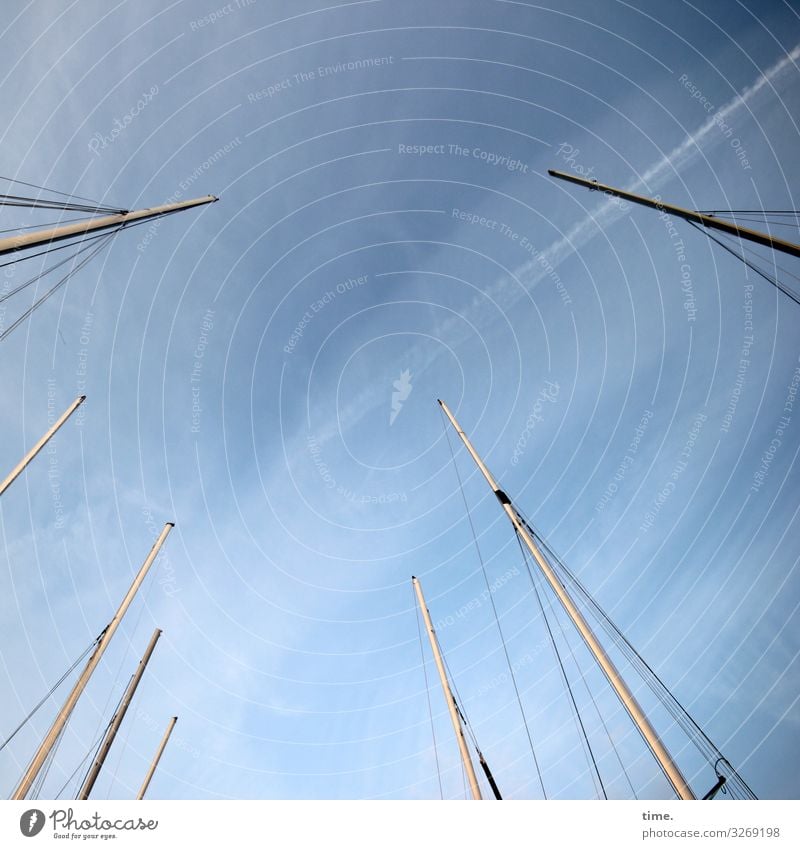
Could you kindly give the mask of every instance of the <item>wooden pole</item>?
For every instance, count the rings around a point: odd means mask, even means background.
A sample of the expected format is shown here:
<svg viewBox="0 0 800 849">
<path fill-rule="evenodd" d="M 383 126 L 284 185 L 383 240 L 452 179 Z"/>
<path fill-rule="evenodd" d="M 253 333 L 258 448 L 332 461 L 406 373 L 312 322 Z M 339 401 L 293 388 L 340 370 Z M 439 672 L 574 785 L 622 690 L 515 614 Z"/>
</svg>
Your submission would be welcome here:
<svg viewBox="0 0 800 849">
<path fill-rule="evenodd" d="M 671 213 L 684 219 L 738 237 L 787 253 L 800 258 L 800 245 L 777 238 L 757 230 L 726 221 L 717 217 L 663 202 L 659 199 L 639 195 L 567 173 L 549 169 L 549 175 L 584 187 L 655 209 L 659 211 Z"/>
<path fill-rule="evenodd" d="M 456 708 L 456 703 L 447 678 L 437 639 L 424 598 L 419 580 L 412 576 L 412 582 L 425 623 L 431 647 L 449 711 L 465 770 L 468 778 L 473 799 L 478 800 L 482 799 L 476 776 L 466 743 L 459 714 Z"/>
<path fill-rule="evenodd" d="M 160 760 L 173 729 L 177 721 L 177 717 L 172 717 L 161 741 L 155 756 L 137 796 L 137 800 L 142 800 L 147 790 L 151 780 Z"/>
<path fill-rule="evenodd" d="M 175 212 L 197 206 L 217 202 L 217 197 L 210 195 L 204 197 L 125 213 L 99 217 L 64 225 L 0 239 L 0 256 L 33 247 L 56 242 L 73 237 L 115 228 L 127 224 L 159 217 Z"/>
<path fill-rule="evenodd" d="M 94 651 L 55 720 L 52 726 L 39 748 L 11 798 L 17 800 L 24 799 L 51 751 L 54 744 L 63 730 L 77 702 L 128 608 L 174 524 L 167 523 L 150 551 L 114 617 L 104 631 Z"/>
<path fill-rule="evenodd" d="M 16 479 L 72 414 L 85 400 L 87 396 L 83 395 L 75 399 L 70 406 L 25 456 L 0 485 L 0 495 L 2 495 L 11 484 Z"/>
<path fill-rule="evenodd" d="M 109 751 L 134 695 L 157 642 L 163 632 L 159 628 L 155 629 L 144 654 L 126 689 L 119 707 L 114 716 L 83 785 L 77 798 L 82 801 L 88 799 Z"/>
<path fill-rule="evenodd" d="M 580 611 L 573 601 L 519 518 L 510 500 L 494 479 L 445 403 L 439 399 L 439 403 L 470 454 L 487 481 L 518 534 L 533 556 L 541 571 L 550 585 L 628 713 L 642 735 L 680 799 L 695 799 L 694 795 L 687 782 L 625 682 Z"/>
</svg>

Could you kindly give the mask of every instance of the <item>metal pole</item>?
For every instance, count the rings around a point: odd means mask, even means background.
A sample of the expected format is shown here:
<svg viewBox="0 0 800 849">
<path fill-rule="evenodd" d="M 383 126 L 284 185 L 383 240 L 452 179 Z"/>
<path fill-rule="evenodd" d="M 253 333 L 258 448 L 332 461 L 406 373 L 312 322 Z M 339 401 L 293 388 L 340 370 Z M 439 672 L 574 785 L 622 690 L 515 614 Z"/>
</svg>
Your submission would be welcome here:
<svg viewBox="0 0 800 849">
<path fill-rule="evenodd" d="M 24 799 L 60 734 L 64 728 L 79 698 L 101 658 L 128 608 L 174 524 L 170 522 L 165 525 L 138 573 L 114 617 L 104 631 L 94 651 L 55 720 L 50 730 L 41 744 L 18 786 L 11 798 L 16 800 Z"/>
<path fill-rule="evenodd" d="M 15 236 L 0 239 L 0 256 L 25 249 L 55 242 L 72 237 L 114 228 L 130 223 L 158 217 L 192 207 L 217 202 L 217 197 L 210 195 L 204 197 L 126 213 L 104 216 Z"/>
<path fill-rule="evenodd" d="M 412 581 L 420 608 L 422 612 L 429 638 L 431 647 L 439 675 L 466 773 L 468 778 L 473 799 L 478 800 L 482 799 L 476 776 L 469 753 L 463 731 L 459 714 L 456 708 L 456 703 L 447 678 L 436 636 L 418 579 L 412 576 Z"/>
<path fill-rule="evenodd" d="M 608 655 L 605 651 L 582 614 L 573 601 L 517 515 L 510 500 L 494 479 L 445 403 L 439 399 L 439 403 L 470 454 L 492 489 L 520 537 L 530 551 L 548 582 L 606 676 L 626 710 L 638 728 L 680 799 L 695 799 L 687 782 Z"/>
<path fill-rule="evenodd" d="M 77 798 L 82 801 L 88 799 L 109 751 L 130 704 L 162 631 L 159 628 L 155 629 L 144 654 L 124 694 L 119 707 L 113 718 L 95 759 Z"/>
<path fill-rule="evenodd" d="M 570 174 L 550 169 L 549 175 L 584 187 L 655 209 L 662 212 L 668 212 L 711 229 L 719 230 L 733 236 L 740 237 L 800 258 L 800 245 L 780 239 L 759 231 L 723 220 L 713 216 L 663 202 L 659 199 L 646 197 Z"/>
<path fill-rule="evenodd" d="M 155 771 L 174 727 L 177 721 L 177 717 L 172 717 L 170 721 L 151 765 L 137 796 L 137 800 L 143 799 Z"/>
<path fill-rule="evenodd" d="M 2 495 L 11 484 L 35 457 L 50 439 L 54 435 L 86 398 L 86 396 L 82 395 L 75 399 L 70 406 L 25 456 L 0 485 L 0 495 Z"/>
</svg>

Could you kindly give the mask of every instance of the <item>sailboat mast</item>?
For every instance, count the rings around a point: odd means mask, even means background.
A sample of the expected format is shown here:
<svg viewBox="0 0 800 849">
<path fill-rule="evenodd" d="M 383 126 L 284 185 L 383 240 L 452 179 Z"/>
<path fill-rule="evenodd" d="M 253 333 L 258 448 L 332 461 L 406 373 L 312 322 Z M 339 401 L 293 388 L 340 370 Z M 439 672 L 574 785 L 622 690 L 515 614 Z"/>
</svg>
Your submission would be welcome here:
<svg viewBox="0 0 800 849">
<path fill-rule="evenodd" d="M 577 176 L 550 169 L 548 175 L 560 179 L 625 200 L 655 209 L 659 211 L 671 213 L 688 221 L 696 223 L 711 229 L 715 229 L 800 258 L 800 245 L 780 239 L 765 233 L 706 214 L 664 202 L 659 199 L 639 195 Z"/>
<path fill-rule="evenodd" d="M 420 608 L 422 612 L 434 658 L 446 700 L 464 766 L 469 782 L 472 795 L 474 800 L 481 800 L 482 798 L 473 765 L 468 750 L 455 700 L 447 678 L 437 639 L 424 598 L 419 580 L 412 576 L 412 581 Z"/>
<path fill-rule="evenodd" d="M 104 631 L 96 647 L 45 738 L 39 748 L 11 798 L 17 800 L 24 799 L 65 726 L 79 698 L 101 658 L 140 586 L 157 556 L 174 523 L 167 523 L 149 553 L 115 615 Z"/>
<path fill-rule="evenodd" d="M 31 449 L 0 485 L 0 495 L 2 495 L 27 466 L 35 457 L 72 414 L 83 402 L 87 397 L 83 395 L 75 399 L 70 406 L 35 445 Z"/>
<path fill-rule="evenodd" d="M 134 695 L 157 642 L 163 632 L 156 628 L 135 673 L 132 677 L 95 758 L 89 773 L 86 778 L 77 798 L 82 801 L 88 799 L 116 735 Z"/>
<path fill-rule="evenodd" d="M 175 725 L 177 721 L 177 717 L 172 717 L 161 741 L 157 751 L 146 776 L 137 796 L 137 800 L 142 800 L 147 790 Z"/>
<path fill-rule="evenodd" d="M 519 518 L 510 500 L 494 479 L 445 403 L 439 399 L 439 403 L 506 513 L 519 536 L 531 553 L 542 572 L 625 708 L 647 743 L 679 798 L 684 799 L 695 799 L 694 795 L 687 782 L 612 661 L 562 583 L 558 578 Z"/>
<path fill-rule="evenodd" d="M 130 212 L 99 217 L 73 223 L 0 239 L 0 256 L 16 252 L 24 249 L 52 243 L 73 237 L 115 228 L 131 223 L 155 218 L 193 207 L 216 202 L 218 197 L 210 196 Z"/>
</svg>

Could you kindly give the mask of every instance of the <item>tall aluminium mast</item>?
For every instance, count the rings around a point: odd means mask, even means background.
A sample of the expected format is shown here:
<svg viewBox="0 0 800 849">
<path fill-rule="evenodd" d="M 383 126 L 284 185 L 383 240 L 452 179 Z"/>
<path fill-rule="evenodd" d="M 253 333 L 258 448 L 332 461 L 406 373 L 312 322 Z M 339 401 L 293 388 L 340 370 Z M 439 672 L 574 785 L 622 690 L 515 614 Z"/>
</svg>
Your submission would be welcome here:
<svg viewBox="0 0 800 849">
<path fill-rule="evenodd" d="M 43 741 L 40 746 L 11 798 L 15 800 L 24 799 L 64 729 L 75 706 L 131 603 L 174 524 L 170 522 L 166 524 L 153 546 L 113 618 L 104 631 L 86 665 Z"/>
<path fill-rule="evenodd" d="M 445 403 L 439 399 L 440 405 L 500 503 L 520 538 L 531 553 L 537 564 L 600 667 L 626 710 L 642 735 L 679 798 L 684 799 L 695 799 L 694 795 L 689 785 L 614 664 L 604 649 L 581 612 L 541 552 L 517 513 L 509 498 L 496 482 Z"/>
<path fill-rule="evenodd" d="M 123 697 L 107 731 L 77 798 L 82 801 L 88 799 L 122 722 L 135 694 L 136 690 L 162 631 L 156 628 L 142 658 L 124 693 Z"/>
<path fill-rule="evenodd" d="M 156 218 L 193 207 L 216 202 L 218 198 L 211 195 L 200 198 L 134 211 L 104 216 L 35 231 L 30 233 L 6 237 L 0 240 L 0 256 L 17 252 L 29 248 L 46 245 L 66 239 L 90 234 L 90 233 L 118 228 L 128 224 Z"/>
<path fill-rule="evenodd" d="M 147 774 L 137 796 L 137 800 L 142 800 L 147 790 L 167 744 L 178 718 L 176 716 L 171 718 L 169 722 Z"/>
<path fill-rule="evenodd" d="M 467 775 L 472 795 L 474 800 L 481 800 L 482 796 L 478 784 L 474 768 L 471 760 L 454 696 L 448 681 L 436 635 L 422 591 L 419 580 L 412 576 L 412 582 L 420 608 L 422 612 L 432 651 L 453 726 L 465 771 Z"/>
<path fill-rule="evenodd" d="M 35 457 L 78 407 L 85 401 L 86 396 L 82 395 L 75 399 L 68 408 L 32 448 L 27 453 L 19 463 L 0 484 L 0 495 L 2 495 L 27 466 Z"/>
<path fill-rule="evenodd" d="M 721 219 L 711 215 L 664 202 L 659 199 L 640 195 L 560 171 L 548 169 L 549 175 L 572 183 L 663 212 L 667 212 L 704 227 L 721 231 L 732 236 L 742 238 L 767 247 L 795 256 L 800 258 L 800 245 L 778 238 L 766 233 Z"/>
</svg>

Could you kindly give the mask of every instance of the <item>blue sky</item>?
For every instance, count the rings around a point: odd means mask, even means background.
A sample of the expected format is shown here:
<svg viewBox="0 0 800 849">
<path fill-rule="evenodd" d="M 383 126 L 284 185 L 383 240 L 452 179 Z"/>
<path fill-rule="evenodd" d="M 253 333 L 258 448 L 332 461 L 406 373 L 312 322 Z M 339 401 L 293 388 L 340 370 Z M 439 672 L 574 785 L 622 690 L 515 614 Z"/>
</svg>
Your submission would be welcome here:
<svg viewBox="0 0 800 849">
<path fill-rule="evenodd" d="M 214 193 L 221 202 L 125 233 L 1 345 L 3 465 L 9 469 L 47 425 L 48 416 L 85 390 L 85 406 L 2 499 L 1 733 L 7 733 L 107 622 L 165 520 L 177 526 L 69 726 L 42 795 L 56 795 L 95 739 L 156 626 L 163 635 L 95 795 L 132 797 L 171 714 L 180 720 L 150 792 L 161 798 L 439 798 L 439 789 L 410 578 L 419 575 L 467 714 L 505 797 L 539 798 L 541 790 L 435 400 L 446 400 L 497 478 L 762 798 L 797 798 L 800 576 L 797 568 L 799 411 L 792 410 L 762 479 L 756 477 L 779 425 L 798 365 L 797 306 L 689 226 L 549 178 L 547 168 L 578 172 L 694 208 L 796 208 L 800 21 L 789 3 L 680 4 L 602 2 L 440 2 L 104 4 L 82 0 L 55 17 L 40 4 L 17 4 L 3 25 L 0 75 L 5 113 L 0 174 L 131 208 Z M 455 456 L 548 796 L 592 799 L 596 789 L 508 521 L 463 450 Z M 564 620 L 566 662 L 609 796 L 668 797 L 666 783 Z M 464 785 L 447 712 L 424 646 L 444 796 L 463 797 Z M 698 795 L 714 784 L 714 773 L 631 678 Z M 0 757 L 0 777 L 8 795 L 56 709 L 53 701 Z M 29 272 L 18 266 L 0 269 L 9 288 Z M 13 298 L 0 319 L 5 326 L 28 304 Z M 43 220 L 4 213 L 4 227 Z"/>
</svg>

